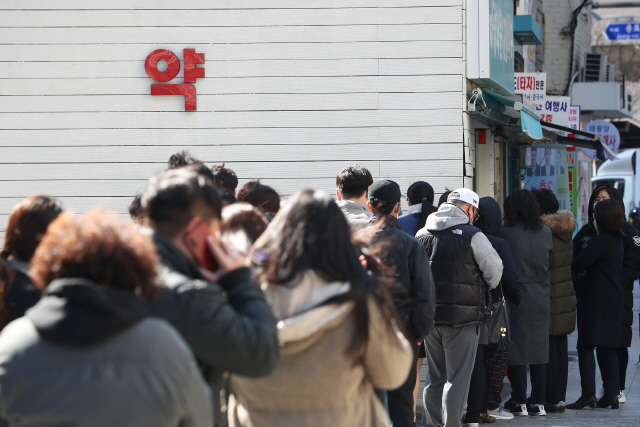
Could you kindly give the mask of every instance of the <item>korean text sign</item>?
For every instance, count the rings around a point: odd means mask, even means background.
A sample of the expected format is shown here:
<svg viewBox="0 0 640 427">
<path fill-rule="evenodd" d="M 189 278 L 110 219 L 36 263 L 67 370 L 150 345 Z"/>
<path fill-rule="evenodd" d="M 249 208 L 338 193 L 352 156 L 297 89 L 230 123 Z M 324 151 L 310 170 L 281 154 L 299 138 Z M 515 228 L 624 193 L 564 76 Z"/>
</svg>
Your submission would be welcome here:
<svg viewBox="0 0 640 427">
<path fill-rule="evenodd" d="M 195 49 L 183 49 L 184 75 L 184 84 L 151 84 L 151 95 L 184 95 L 185 99 L 185 111 L 194 111 L 197 109 L 196 98 L 196 87 L 191 83 L 195 83 L 197 78 L 204 78 L 205 74 L 204 68 L 196 67 L 197 64 L 204 64 L 204 53 L 195 53 Z M 157 49 L 147 56 L 145 63 L 145 70 L 148 76 L 155 81 L 164 83 L 174 79 L 177 75 L 180 69 L 180 61 L 174 53 L 165 49 Z M 160 60 L 164 60 L 168 65 L 164 71 L 160 71 L 157 65 Z"/>
</svg>

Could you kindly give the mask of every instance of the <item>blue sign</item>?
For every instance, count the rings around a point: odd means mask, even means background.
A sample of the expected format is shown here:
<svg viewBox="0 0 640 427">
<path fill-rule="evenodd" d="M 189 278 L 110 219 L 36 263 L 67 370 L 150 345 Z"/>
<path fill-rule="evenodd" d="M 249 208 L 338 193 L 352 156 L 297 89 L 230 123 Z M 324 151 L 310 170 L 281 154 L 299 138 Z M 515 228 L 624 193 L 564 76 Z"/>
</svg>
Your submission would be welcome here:
<svg viewBox="0 0 640 427">
<path fill-rule="evenodd" d="M 640 23 L 632 22 L 625 23 L 613 23 L 608 25 L 605 31 L 605 33 L 610 40 L 615 41 L 640 40 Z"/>
</svg>

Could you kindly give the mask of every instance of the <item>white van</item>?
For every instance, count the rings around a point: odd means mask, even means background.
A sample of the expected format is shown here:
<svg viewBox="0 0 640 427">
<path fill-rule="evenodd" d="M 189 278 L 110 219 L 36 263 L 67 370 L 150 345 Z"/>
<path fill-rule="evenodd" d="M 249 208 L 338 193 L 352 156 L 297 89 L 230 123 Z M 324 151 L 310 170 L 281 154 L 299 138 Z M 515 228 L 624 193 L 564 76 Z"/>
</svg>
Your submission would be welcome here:
<svg viewBox="0 0 640 427">
<path fill-rule="evenodd" d="M 596 177 L 592 179 L 592 190 L 601 185 L 609 185 L 619 190 L 623 196 L 626 216 L 628 217 L 633 208 L 639 206 L 640 196 L 640 177 L 635 172 L 640 169 L 640 159 L 637 153 L 640 149 L 630 149 L 619 152 L 617 156 L 620 160 L 616 161 L 606 160 L 597 171 Z"/>
</svg>

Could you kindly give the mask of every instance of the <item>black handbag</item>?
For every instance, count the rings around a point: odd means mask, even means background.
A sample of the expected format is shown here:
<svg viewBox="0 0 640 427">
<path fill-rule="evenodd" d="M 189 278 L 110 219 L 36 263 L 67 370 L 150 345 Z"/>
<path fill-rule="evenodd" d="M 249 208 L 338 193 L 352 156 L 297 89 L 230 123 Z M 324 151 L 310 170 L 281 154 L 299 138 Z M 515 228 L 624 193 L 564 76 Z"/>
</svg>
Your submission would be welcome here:
<svg viewBox="0 0 640 427">
<path fill-rule="evenodd" d="M 488 327 L 488 340 L 489 344 L 497 345 L 499 349 L 506 349 L 510 339 L 509 310 L 506 302 L 501 283 L 498 287 L 500 295 L 499 299 L 491 305 L 491 323 Z"/>
</svg>

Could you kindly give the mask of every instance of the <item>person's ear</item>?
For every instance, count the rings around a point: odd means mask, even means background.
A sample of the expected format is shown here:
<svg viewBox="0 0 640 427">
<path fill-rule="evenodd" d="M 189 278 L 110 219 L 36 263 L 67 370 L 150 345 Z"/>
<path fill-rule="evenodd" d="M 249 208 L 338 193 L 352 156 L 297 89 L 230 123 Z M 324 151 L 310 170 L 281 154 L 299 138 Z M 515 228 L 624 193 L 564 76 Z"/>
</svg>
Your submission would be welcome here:
<svg viewBox="0 0 640 427">
<path fill-rule="evenodd" d="M 340 194 L 339 189 L 336 189 L 336 193 L 337 199 L 338 201 L 342 201 L 342 199 Z"/>
<path fill-rule="evenodd" d="M 366 204 L 368 209 L 371 213 L 372 211 L 373 213 L 372 208 L 370 201 L 366 201 L 368 202 Z"/>
</svg>

